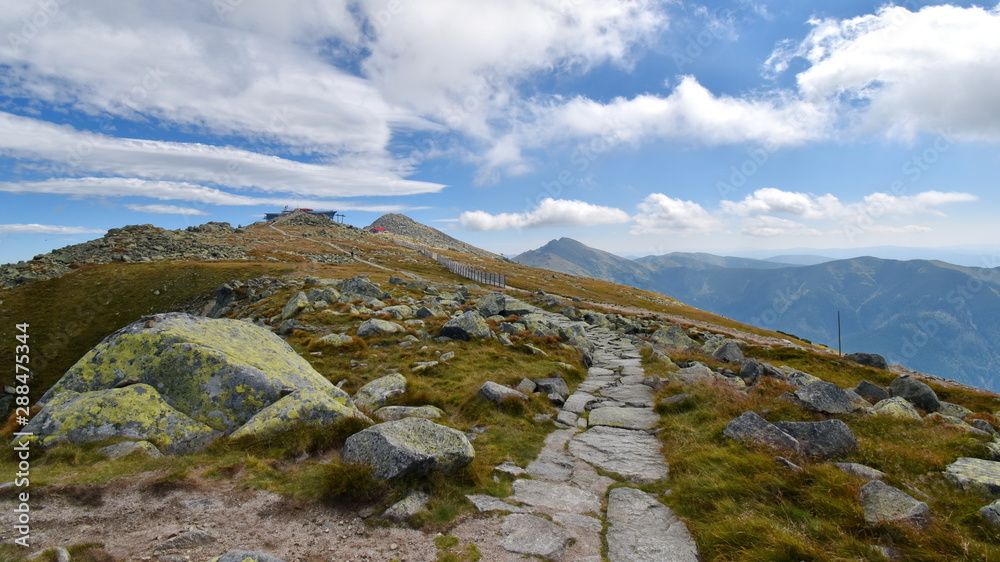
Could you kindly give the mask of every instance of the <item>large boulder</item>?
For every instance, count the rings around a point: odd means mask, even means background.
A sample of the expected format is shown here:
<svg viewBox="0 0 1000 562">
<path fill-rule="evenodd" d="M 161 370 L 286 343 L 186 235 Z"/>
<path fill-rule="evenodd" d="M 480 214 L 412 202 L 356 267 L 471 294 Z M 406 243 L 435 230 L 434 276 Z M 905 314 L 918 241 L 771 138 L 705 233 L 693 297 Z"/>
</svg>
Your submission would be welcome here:
<svg viewBox="0 0 1000 562">
<path fill-rule="evenodd" d="M 890 394 L 885 389 L 866 380 L 862 380 L 857 386 L 855 390 L 857 394 L 873 404 L 877 403 L 883 400 L 890 398 Z"/>
<path fill-rule="evenodd" d="M 899 489 L 886 485 L 880 480 L 871 480 L 860 489 L 861 501 L 866 521 L 870 524 L 875 524 L 883 522 L 906 523 L 925 529 L 930 523 L 930 511 L 928 505 L 915 499 Z"/>
<path fill-rule="evenodd" d="M 389 398 L 403 394 L 407 388 L 407 381 L 404 375 L 397 373 L 381 377 L 371 381 L 363 386 L 355 393 L 354 400 L 355 406 L 366 410 L 373 411 L 384 406 Z"/>
<path fill-rule="evenodd" d="M 310 305 L 309 300 L 304 292 L 298 292 L 294 297 L 287 302 L 281 313 L 281 320 L 286 320 L 295 316 L 303 309 Z"/>
<path fill-rule="evenodd" d="M 889 366 L 885 358 L 881 355 L 868 353 L 854 353 L 846 356 L 846 359 L 868 366 L 883 370 L 888 370 Z"/>
<path fill-rule="evenodd" d="M 491 337 L 491 330 L 482 315 L 475 311 L 470 310 L 457 317 L 450 320 L 441 328 L 441 335 L 447 337 L 458 340 L 462 340 L 485 339 Z"/>
<path fill-rule="evenodd" d="M 85 393 L 110 389 L 132 380 L 152 387 L 168 405 L 192 419 L 213 429 L 228 433 L 241 426 L 263 409 L 296 390 L 306 388 L 324 389 L 348 405 L 349 396 L 335 387 L 284 341 L 268 330 L 243 321 L 207 318 L 178 313 L 169 313 L 145 318 L 110 335 L 82 358 L 40 399 L 39 403 L 47 406 L 57 396 L 66 392 Z"/>
<path fill-rule="evenodd" d="M 938 411 L 941 406 L 939 398 L 933 390 L 926 384 L 908 376 L 902 376 L 897 378 L 890 384 L 889 389 L 890 393 L 895 397 L 900 397 L 905 399 L 920 408 L 930 413 Z"/>
<path fill-rule="evenodd" d="M 1000 497 L 1000 462 L 986 460 L 974 458 L 963 457 L 958 459 L 946 468 L 944 475 L 958 486 L 966 490 Z"/>
<path fill-rule="evenodd" d="M 487 294 L 480 298 L 476 306 L 482 316 L 487 317 L 500 315 L 505 311 L 506 303 L 506 294 L 495 292 Z"/>
<path fill-rule="evenodd" d="M 734 340 L 726 340 L 713 354 L 713 358 L 728 363 L 742 363 L 744 360 L 744 356 L 738 342 Z"/>
<path fill-rule="evenodd" d="M 413 417 L 375 425 L 353 435 L 346 440 L 341 456 L 345 462 L 365 464 L 370 467 L 374 476 L 386 480 L 402 476 L 427 474 L 436 471 L 447 473 L 452 472 L 470 463 L 474 458 L 475 452 L 466 435 L 457 430 L 436 424 L 426 419 Z"/>
<path fill-rule="evenodd" d="M 343 296 L 346 300 L 350 300 L 370 298 L 377 299 L 388 298 L 387 294 L 383 292 L 380 288 L 373 284 L 367 279 L 363 277 L 355 277 L 341 282 L 338 287 Z"/>
<path fill-rule="evenodd" d="M 723 432 L 725 436 L 735 440 L 748 441 L 766 446 L 772 449 L 797 453 L 801 452 L 801 446 L 797 439 L 786 433 L 754 412 L 748 411 L 730 422 Z"/>
<path fill-rule="evenodd" d="M 853 412 L 853 406 L 847 394 L 837 385 L 823 381 L 818 381 L 809 383 L 795 391 L 794 395 L 803 405 L 806 409 L 829 414 L 843 414 Z"/>
<path fill-rule="evenodd" d="M 741 363 L 739 375 L 747 385 L 754 385 L 763 376 L 764 372 L 762 365 L 755 359 L 744 359 Z"/>
<path fill-rule="evenodd" d="M 202 448 L 219 433 L 208 426 L 193 419 L 172 407 L 153 387 L 146 384 L 137 384 L 126 387 L 98 390 L 83 393 L 64 391 L 54 398 L 24 427 L 23 432 L 32 433 L 41 447 L 50 447 L 64 442 L 86 443 L 116 438 L 150 441 L 166 452 L 172 454 L 189 452 Z"/>
<path fill-rule="evenodd" d="M 692 349 L 699 347 L 699 344 L 689 337 L 684 329 L 676 325 L 669 325 L 659 329 L 649 337 L 655 343 L 668 347 L 681 350 Z"/>
<path fill-rule="evenodd" d="M 405 328 L 399 324 L 385 320 L 372 318 L 363 322 L 359 327 L 356 334 L 361 337 L 365 337 L 389 335 L 405 331 Z"/>
<path fill-rule="evenodd" d="M 870 414 L 907 419 L 921 420 L 921 417 L 918 411 L 906 399 L 899 397 L 893 397 L 881 401 L 875 404 L 870 410 Z"/>
<path fill-rule="evenodd" d="M 487 381 L 482 385 L 477 393 L 478 397 L 491 402 L 498 403 L 506 399 L 528 400 L 528 396 L 518 391 L 491 381 Z"/>
<path fill-rule="evenodd" d="M 232 434 L 233 438 L 252 435 L 261 437 L 275 434 L 297 426 L 329 426 L 351 417 L 371 423 L 372 421 L 351 404 L 350 399 L 328 389 L 304 388 L 295 391 L 260 411 Z"/>
<path fill-rule="evenodd" d="M 785 433 L 792 436 L 799 442 L 802 452 L 808 455 L 824 459 L 832 459 L 846 455 L 856 450 L 858 446 L 857 439 L 851 430 L 843 421 L 834 419 L 817 422 L 777 422 L 772 425 Z"/>
</svg>

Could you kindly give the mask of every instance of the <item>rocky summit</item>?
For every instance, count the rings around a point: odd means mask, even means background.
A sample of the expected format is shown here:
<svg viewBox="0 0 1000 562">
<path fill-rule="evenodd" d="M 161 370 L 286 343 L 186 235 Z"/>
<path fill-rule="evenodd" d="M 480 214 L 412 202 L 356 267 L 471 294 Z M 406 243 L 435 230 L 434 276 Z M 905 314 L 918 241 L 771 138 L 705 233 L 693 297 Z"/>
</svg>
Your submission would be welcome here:
<svg viewBox="0 0 1000 562">
<path fill-rule="evenodd" d="M 0 509 L 29 511 L 31 548 L 14 545 L 18 529 L 1 529 L 0 559 L 152 561 L 435 560 L 691 561 L 698 560 L 999 560 L 1000 396 L 860 353 L 843 357 L 824 346 L 694 309 L 665 295 L 512 263 L 396 214 L 375 221 L 381 234 L 339 223 L 297 211 L 241 228 L 215 222 L 178 232 L 137 225 L 0 270 L 0 355 L 9 366 L 31 361 L 32 371 L 6 381 L 0 397 L 8 453 L 0 458 Z M 441 266 L 433 255 L 508 276 L 505 290 L 485 287 Z"/>
</svg>

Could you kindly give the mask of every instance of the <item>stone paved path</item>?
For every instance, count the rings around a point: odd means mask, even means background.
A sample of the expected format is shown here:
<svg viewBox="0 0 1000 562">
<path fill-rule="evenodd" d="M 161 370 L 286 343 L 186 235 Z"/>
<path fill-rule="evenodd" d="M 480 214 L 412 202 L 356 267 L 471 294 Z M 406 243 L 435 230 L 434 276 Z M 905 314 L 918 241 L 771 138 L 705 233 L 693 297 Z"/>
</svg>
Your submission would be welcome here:
<svg viewBox="0 0 1000 562">
<path fill-rule="evenodd" d="M 671 510 L 649 494 L 633 487 L 608 488 L 616 481 L 600 474 L 598 470 L 619 475 L 629 484 L 644 484 L 668 477 L 668 469 L 658 439 L 647 431 L 656 424 L 652 388 L 642 383 L 645 377 L 639 353 L 631 338 L 538 309 L 557 325 L 582 327 L 592 347 L 593 364 L 588 375 L 560 409 L 557 419 L 562 428 L 549 435 L 539 456 L 524 469 L 531 477 L 514 480 L 514 494 L 503 500 L 484 495 L 471 498 L 481 511 L 510 511 L 500 518 L 498 543 L 515 561 L 527 554 L 549 559 L 580 562 L 697 561 L 697 548 L 684 523 L 676 518 Z M 602 543 L 606 539 L 608 558 L 602 557 Z"/>
</svg>

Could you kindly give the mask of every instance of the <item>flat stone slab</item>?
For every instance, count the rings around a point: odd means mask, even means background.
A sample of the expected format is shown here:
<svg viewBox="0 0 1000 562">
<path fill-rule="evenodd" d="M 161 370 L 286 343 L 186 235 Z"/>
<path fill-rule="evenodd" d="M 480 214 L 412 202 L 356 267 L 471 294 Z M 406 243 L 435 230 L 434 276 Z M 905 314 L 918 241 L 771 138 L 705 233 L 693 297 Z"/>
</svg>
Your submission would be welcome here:
<svg viewBox="0 0 1000 562">
<path fill-rule="evenodd" d="M 696 545 L 685 524 L 677 518 L 670 509 L 645 492 L 633 488 L 621 487 L 612 490 L 609 495 L 607 514 L 608 528 L 607 534 L 608 558 L 611 562 L 695 562 L 699 561 Z"/>
<path fill-rule="evenodd" d="M 965 490 L 989 494 L 995 496 L 1000 496 L 1000 462 L 991 461 L 974 458 L 960 458 L 946 468 L 944 475 Z"/>
<path fill-rule="evenodd" d="M 509 504 L 498 498 L 487 495 L 466 495 L 466 497 L 477 509 L 481 513 L 493 511 L 507 511 L 513 513 L 522 513 L 526 512 L 523 508 Z"/>
<path fill-rule="evenodd" d="M 540 508 L 554 512 L 567 512 L 576 513 L 599 512 L 601 508 L 601 501 L 595 494 L 567 484 L 555 483 L 532 480 L 518 480 L 513 483 L 514 494 L 508 499 L 536 508 Z"/>
<path fill-rule="evenodd" d="M 602 377 L 617 376 L 616 372 L 610 369 L 599 367 L 590 367 L 588 371 L 587 378 L 596 377 Z"/>
<path fill-rule="evenodd" d="M 554 482 L 566 482 L 570 480 L 573 474 L 574 465 L 572 459 L 567 456 L 561 457 L 540 457 L 529 464 L 526 468 L 527 472 L 532 476 L 538 479 Z"/>
<path fill-rule="evenodd" d="M 580 414 L 586 411 L 586 406 L 592 402 L 596 401 L 596 399 L 593 395 L 578 391 L 570 396 L 565 402 L 561 409 L 577 414 Z"/>
<path fill-rule="evenodd" d="M 642 430 L 651 429 L 659 422 L 660 416 L 650 408 L 634 408 L 606 407 L 592 410 L 589 416 L 589 426 L 603 426 Z"/>
<path fill-rule="evenodd" d="M 634 483 L 650 483 L 668 476 L 668 466 L 662 455 L 660 441 L 646 432 L 612 427 L 597 426 L 575 436 L 569 443 L 569 450 L 571 454 L 603 470 L 616 473 Z"/>
<path fill-rule="evenodd" d="M 601 389 L 600 394 L 611 399 L 633 407 L 647 407 L 651 408 L 653 405 L 653 390 L 648 386 L 641 384 L 623 385 Z"/>
<path fill-rule="evenodd" d="M 501 532 L 506 536 L 500 543 L 501 547 L 510 552 L 541 557 L 548 560 L 561 560 L 565 549 L 572 537 L 567 530 L 548 520 L 540 517 L 524 514 L 512 514 L 504 517 L 501 524 Z"/>
</svg>

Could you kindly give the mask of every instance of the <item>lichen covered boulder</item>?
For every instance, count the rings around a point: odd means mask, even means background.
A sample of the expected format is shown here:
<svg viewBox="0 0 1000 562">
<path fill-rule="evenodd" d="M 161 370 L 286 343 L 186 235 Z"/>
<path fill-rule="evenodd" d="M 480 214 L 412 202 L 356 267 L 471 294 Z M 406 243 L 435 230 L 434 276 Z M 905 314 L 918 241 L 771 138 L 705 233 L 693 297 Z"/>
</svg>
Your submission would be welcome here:
<svg viewBox="0 0 1000 562">
<path fill-rule="evenodd" d="M 982 493 L 996 497 L 1000 496 L 1000 462 L 985 460 L 976 458 L 962 457 L 946 467 L 945 476 L 959 487 L 968 491 Z"/>
<path fill-rule="evenodd" d="M 863 486 L 860 492 L 862 505 L 867 523 L 874 524 L 886 522 L 895 523 L 906 523 L 921 528 L 926 528 L 930 523 L 930 511 L 927 503 L 919 501 L 899 489 L 889 486 L 878 480 L 872 480 Z"/>
<path fill-rule="evenodd" d="M 407 381 L 404 375 L 396 373 L 381 377 L 371 381 L 363 386 L 355 393 L 354 402 L 356 407 L 372 411 L 384 406 L 389 398 L 403 394 L 407 388 Z"/>
<path fill-rule="evenodd" d="M 106 389 L 83 393 L 66 391 L 53 398 L 24 428 L 25 432 L 33 433 L 41 447 L 50 447 L 64 442 L 86 443 L 118 438 L 150 441 L 169 454 L 184 453 L 202 448 L 220 433 L 210 427 L 191 418 L 169 405 L 153 387 L 145 384 L 136 384 L 124 388 Z"/>
<path fill-rule="evenodd" d="M 470 310 L 457 317 L 450 320 L 441 328 L 441 335 L 447 337 L 458 340 L 462 340 L 485 339 L 491 337 L 491 330 L 483 317 L 478 312 Z"/>
<path fill-rule="evenodd" d="M 310 426 L 328 426 L 350 418 L 371 422 L 372 421 L 351 404 L 350 400 L 340 393 L 332 392 L 328 389 L 304 388 L 294 392 L 263 409 L 255 415 L 242 426 L 232 433 L 230 437 L 237 438 L 251 435 L 260 437 L 275 434 L 293 427 Z"/>
<path fill-rule="evenodd" d="M 365 337 L 387 335 L 405 331 L 404 327 L 394 322 L 374 318 L 365 321 L 359 327 L 356 334 L 361 337 Z"/>
<path fill-rule="evenodd" d="M 131 324 L 109 336 L 78 361 L 40 400 L 40 404 L 47 405 L 64 392 L 85 393 L 110 389 L 131 378 L 150 386 L 173 408 L 201 424 L 228 433 L 240 427 L 260 411 L 292 392 L 304 388 L 325 389 L 348 400 L 350 396 L 335 387 L 280 338 L 266 329 L 241 321 L 198 317 L 178 312 L 153 316 Z"/>
<path fill-rule="evenodd" d="M 900 397 L 893 397 L 878 402 L 871 408 L 870 413 L 876 415 L 908 419 L 920 420 L 921 417 L 918 411 L 906 400 Z"/>
<path fill-rule="evenodd" d="M 374 476 L 386 480 L 402 476 L 425 474 L 436 471 L 447 473 L 452 472 L 472 462 L 476 454 L 466 435 L 457 430 L 436 424 L 426 419 L 412 417 L 375 425 L 353 435 L 346 440 L 342 454 L 344 462 L 365 464 L 370 467 Z"/>
</svg>

